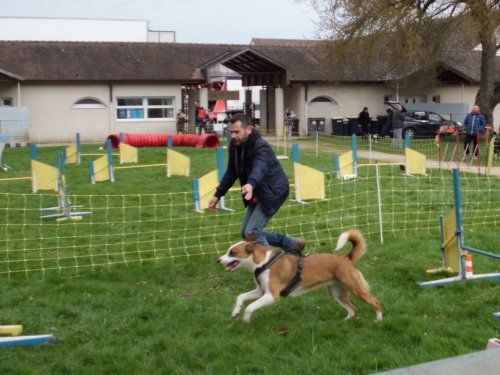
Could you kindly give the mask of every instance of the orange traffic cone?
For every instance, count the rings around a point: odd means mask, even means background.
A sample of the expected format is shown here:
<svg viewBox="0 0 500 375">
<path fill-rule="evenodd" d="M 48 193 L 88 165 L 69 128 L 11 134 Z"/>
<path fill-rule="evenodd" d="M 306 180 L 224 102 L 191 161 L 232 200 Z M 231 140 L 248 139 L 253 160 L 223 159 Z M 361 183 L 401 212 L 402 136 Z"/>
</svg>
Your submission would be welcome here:
<svg viewBox="0 0 500 375">
<path fill-rule="evenodd" d="M 473 272 L 472 257 L 471 255 L 467 255 L 466 257 L 465 266 L 466 276 L 465 274 L 466 279 L 473 278 Z"/>
</svg>

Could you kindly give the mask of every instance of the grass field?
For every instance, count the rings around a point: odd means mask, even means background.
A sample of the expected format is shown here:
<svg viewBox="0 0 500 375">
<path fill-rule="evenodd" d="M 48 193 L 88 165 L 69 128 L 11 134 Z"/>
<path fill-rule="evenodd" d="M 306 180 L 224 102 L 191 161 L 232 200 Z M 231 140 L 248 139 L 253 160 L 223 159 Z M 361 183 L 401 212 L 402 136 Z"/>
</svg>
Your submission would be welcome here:
<svg viewBox="0 0 500 375">
<path fill-rule="evenodd" d="M 192 178 L 180 177 L 166 178 L 163 167 L 118 170 L 116 183 L 91 184 L 87 164 L 97 156 L 84 156 L 82 165 L 67 165 L 66 179 L 74 200 L 92 211 L 92 215 L 77 222 L 40 221 L 39 208 L 54 205 L 54 192 L 32 194 L 29 180 L 0 181 L 0 233 L 0 324 L 23 324 L 25 334 L 53 333 L 58 341 L 52 346 L 1 348 L 0 353 L 0 374 L 231 374 L 368 374 L 485 349 L 488 338 L 500 337 L 500 321 L 491 315 L 499 309 L 500 283 L 490 280 L 478 280 L 437 288 L 420 288 L 417 282 L 435 279 L 424 272 L 441 264 L 438 216 L 454 209 L 450 172 L 429 171 L 429 177 L 403 178 L 397 166 L 381 168 L 381 185 L 383 230 L 380 234 L 374 167 L 363 168 L 357 181 L 340 181 L 334 178 L 331 153 L 301 151 L 301 162 L 327 172 L 328 201 L 299 205 L 289 201 L 272 222 L 271 228 L 308 238 L 307 252 L 329 252 L 342 230 L 356 225 L 368 236 L 369 251 L 358 265 L 385 308 L 384 321 L 376 323 L 373 309 L 358 301 L 359 315 L 351 321 L 343 321 L 344 309 L 332 302 L 324 289 L 296 299 L 288 298 L 276 305 L 256 312 L 248 325 L 229 317 L 237 294 L 254 288 L 250 272 L 227 273 L 215 262 L 231 242 L 237 242 L 242 213 L 240 198 L 236 192 L 228 197 L 228 205 L 239 210 L 233 214 L 196 214 L 192 204 Z M 462 176 L 466 241 L 475 247 L 499 253 L 500 181 L 498 177 Z M 6 149 L 4 159 L 14 169 L 0 178 L 30 176 L 29 149 Z M 192 177 L 200 176 L 216 167 L 215 150 L 180 149 L 192 158 Z M 140 164 L 165 163 L 165 150 L 158 148 L 139 149 Z M 476 255 L 473 268 L 476 273 L 500 272 L 499 261 Z M 54 165 L 61 147 L 39 148 L 39 160 Z M 98 145 L 84 145 L 84 154 L 102 153 Z M 289 176 L 293 176 L 291 159 L 282 162 Z M 287 335 L 279 334 L 283 326 L 289 330 Z"/>
</svg>

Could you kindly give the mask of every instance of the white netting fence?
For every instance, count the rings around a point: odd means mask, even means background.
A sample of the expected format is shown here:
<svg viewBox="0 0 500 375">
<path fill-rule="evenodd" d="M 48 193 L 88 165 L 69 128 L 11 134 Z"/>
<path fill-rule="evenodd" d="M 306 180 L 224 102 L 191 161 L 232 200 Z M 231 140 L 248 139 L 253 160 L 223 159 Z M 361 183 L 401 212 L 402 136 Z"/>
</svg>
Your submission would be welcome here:
<svg viewBox="0 0 500 375">
<path fill-rule="evenodd" d="M 244 212 L 239 192 L 229 193 L 225 206 L 236 209 L 235 213 L 195 213 L 192 191 L 171 193 L 114 195 L 71 195 L 71 203 L 92 214 L 79 220 L 41 220 L 44 208 L 57 206 L 58 199 L 56 194 L 0 193 L 0 275 L 6 276 L 50 271 L 65 274 L 76 274 L 86 270 L 126 263 L 136 264 L 148 261 L 174 263 L 214 256 L 225 251 L 229 244 L 239 240 L 240 226 Z M 326 199 L 300 204 L 294 202 L 293 186 L 291 196 L 271 222 L 267 229 L 307 238 L 308 250 L 332 249 L 340 232 L 347 228 L 358 227 L 373 241 L 389 241 L 404 233 L 424 231 L 439 231 L 439 215 L 448 213 L 454 210 L 453 177 L 450 169 L 429 169 L 427 176 L 405 177 L 397 164 L 381 163 L 378 168 L 372 163 L 359 164 L 358 178 L 350 180 L 337 179 L 334 172 L 326 170 Z M 463 173 L 461 183 L 464 219 L 466 231 L 481 228 L 500 228 L 500 177 Z M 330 146 L 327 139 L 321 146 L 320 153 L 327 153 L 342 146 Z M 317 152 L 314 147 L 302 155 L 305 164 Z M 350 140 L 346 138 L 345 150 L 350 148 Z"/>
</svg>

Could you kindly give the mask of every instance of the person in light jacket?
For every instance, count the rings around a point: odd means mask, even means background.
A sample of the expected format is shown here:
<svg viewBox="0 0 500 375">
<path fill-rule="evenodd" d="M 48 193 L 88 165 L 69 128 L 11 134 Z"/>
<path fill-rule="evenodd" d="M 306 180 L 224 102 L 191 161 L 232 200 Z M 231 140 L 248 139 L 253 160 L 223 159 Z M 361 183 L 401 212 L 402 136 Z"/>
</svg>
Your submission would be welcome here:
<svg viewBox="0 0 500 375">
<path fill-rule="evenodd" d="M 471 152 L 471 141 L 473 145 L 473 153 L 475 158 L 477 158 L 479 154 L 479 146 L 478 148 L 480 134 L 484 132 L 486 123 L 485 116 L 481 114 L 479 105 L 474 105 L 470 113 L 466 115 L 464 122 L 464 149 L 465 157 L 469 157 L 472 153 Z"/>
</svg>

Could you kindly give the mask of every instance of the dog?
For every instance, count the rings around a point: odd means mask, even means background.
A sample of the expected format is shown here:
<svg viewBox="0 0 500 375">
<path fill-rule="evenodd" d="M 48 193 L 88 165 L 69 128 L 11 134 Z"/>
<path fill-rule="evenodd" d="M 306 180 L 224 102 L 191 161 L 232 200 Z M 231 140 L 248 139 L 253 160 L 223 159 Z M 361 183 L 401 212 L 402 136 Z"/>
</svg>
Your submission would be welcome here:
<svg viewBox="0 0 500 375">
<path fill-rule="evenodd" d="M 236 318 L 240 313 L 246 300 L 255 300 L 245 308 L 243 319 L 244 323 L 249 323 L 254 312 L 260 308 L 274 304 L 280 300 L 285 290 L 292 296 L 298 296 L 321 287 L 327 287 L 332 298 L 347 310 L 346 320 L 355 316 L 357 309 L 349 300 L 350 293 L 375 308 L 377 322 L 382 320 L 383 309 L 380 302 L 371 295 L 369 286 L 360 271 L 355 268 L 356 263 L 366 253 L 366 242 L 360 231 L 355 228 L 342 233 L 339 237 L 335 251 L 344 247 L 349 240 L 353 246 L 349 254 L 344 257 L 329 253 L 310 255 L 303 257 L 281 252 L 271 247 L 262 245 L 254 241 L 241 241 L 231 246 L 226 253 L 217 260 L 228 271 L 234 271 L 241 268 L 245 268 L 254 273 L 257 285 L 254 290 L 241 294 L 237 298 L 231 317 Z"/>
</svg>

